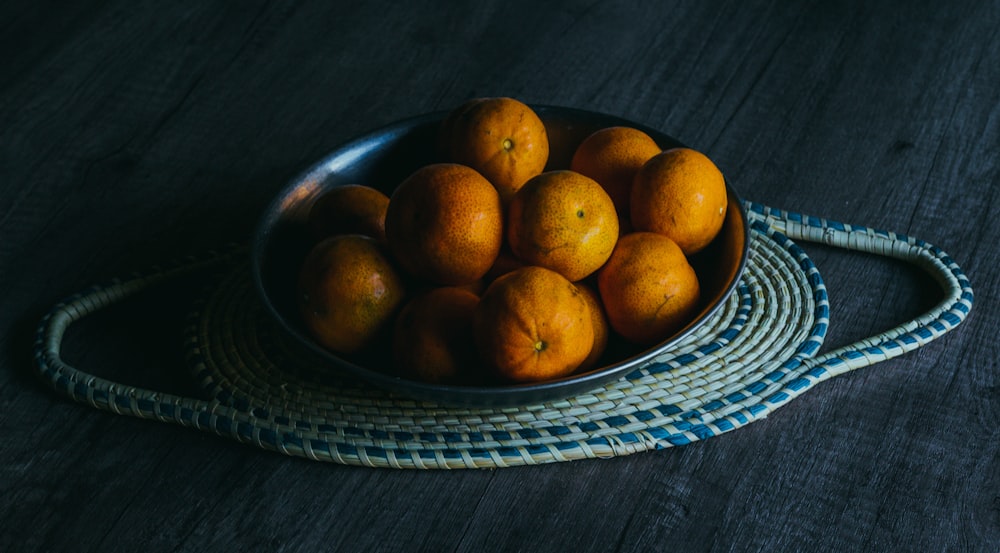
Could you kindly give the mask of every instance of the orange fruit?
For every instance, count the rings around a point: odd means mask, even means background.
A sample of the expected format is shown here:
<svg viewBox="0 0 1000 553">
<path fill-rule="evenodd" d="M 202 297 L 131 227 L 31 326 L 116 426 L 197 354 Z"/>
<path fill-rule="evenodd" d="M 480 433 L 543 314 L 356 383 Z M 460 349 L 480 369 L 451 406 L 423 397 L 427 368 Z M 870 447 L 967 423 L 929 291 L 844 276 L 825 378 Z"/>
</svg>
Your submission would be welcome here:
<svg viewBox="0 0 1000 553">
<path fill-rule="evenodd" d="M 503 215 L 499 196 L 491 184 L 475 170 L 459 164 L 431 164 L 418 169 L 403 181 L 391 195 L 386 214 L 386 238 L 390 250 L 403 269 L 415 276 L 442 285 L 461 285 L 477 281 L 489 270 L 497 257 L 503 241 Z"/>
<path fill-rule="evenodd" d="M 474 313 L 473 328 L 475 342 L 484 361 L 506 380 L 517 382 L 541 381 L 570 374 L 585 360 L 594 345 L 594 331 L 587 301 L 575 285 L 554 271 L 536 266 L 528 266 L 501 276 L 488 287 Z"/>
<path fill-rule="evenodd" d="M 598 294 L 589 284 L 577 282 L 576 286 L 587 302 L 594 330 L 594 338 L 592 347 L 587 357 L 580 365 L 578 370 L 583 371 L 596 367 L 607 347 L 610 331 L 610 327 Z"/>
<path fill-rule="evenodd" d="M 509 247 L 503 247 L 493 265 L 486 274 L 483 279 L 487 285 L 497 278 L 505 274 L 525 266 L 523 262 L 519 259 L 510 251 Z"/>
<path fill-rule="evenodd" d="M 727 193 L 722 173 L 708 157 L 698 151 L 687 148 L 674 148 L 663 152 L 649 160 L 638 172 L 633 183 L 631 198 L 631 221 L 635 231 L 648 231 L 660 233 L 674 240 L 687 256 L 696 253 L 709 244 L 722 228 L 727 209 Z"/>
<path fill-rule="evenodd" d="M 484 277 L 468 283 L 454 286 L 455 287 L 466 291 L 478 297 L 484 292 L 487 284 L 486 277 Z"/>
<path fill-rule="evenodd" d="M 438 287 L 418 296 L 405 305 L 396 319 L 392 345 L 393 357 L 397 368 L 404 375 L 428 382 L 452 382 L 462 380 L 478 365 L 476 351 L 473 344 L 472 317 L 480 298 L 467 290 L 455 287 Z"/>
<path fill-rule="evenodd" d="M 385 243 L 385 213 L 390 199 L 384 193 L 371 187 L 355 184 L 332 187 L 323 193 L 311 207 L 308 217 L 308 224 L 315 239 L 320 240 L 327 237 L 339 234 L 360 234 L 372 237 L 381 242 Z"/>
<path fill-rule="evenodd" d="M 621 237 L 608 263 L 598 272 L 598 287 L 611 327 L 627 340 L 639 344 L 653 344 L 667 339 L 688 323 L 694 316 L 698 307 L 700 292 L 698 277 L 678 245 L 668 237 L 656 233 L 636 232 Z"/>
<path fill-rule="evenodd" d="M 319 242 L 308 253 L 299 272 L 297 301 L 300 314 L 308 331 L 323 347 L 342 353 L 354 353 L 373 343 L 390 324 L 405 296 L 404 282 L 381 245 L 372 238 L 360 235 L 338 235 Z"/>
<path fill-rule="evenodd" d="M 632 184 L 636 173 L 648 160 L 662 151 L 659 145 L 645 132 L 631 127 L 616 126 L 601 129 L 591 134 L 577 147 L 571 162 L 570 169 L 593 179 L 603 186 L 611 198 L 620 217 L 626 219 L 630 217 L 630 201 Z"/>
<path fill-rule="evenodd" d="M 543 171 L 548 160 L 549 152 L 548 136 L 543 122 L 529 106 L 513 98 L 498 97 L 494 98 L 480 98 L 468 101 L 451 112 L 442 124 L 441 130 L 450 160 L 476 169 L 495 186 L 505 205 L 527 180 Z"/>
<path fill-rule="evenodd" d="M 579 281 L 597 270 L 610 256 L 619 235 L 619 223 L 612 200 L 597 182 L 578 173 L 563 170 L 543 173 L 529 180 L 518 192 L 509 205 L 507 234 L 508 242 L 514 254 L 526 264 L 546 267 L 558 272 L 571 281 Z"/>
<path fill-rule="evenodd" d="M 462 121 L 470 110 L 476 105 L 488 99 L 486 98 L 473 98 L 463 103 L 448 113 L 440 124 L 437 135 L 437 152 L 447 160 L 449 160 L 453 157 L 452 150 L 452 141 L 457 131 L 455 129 L 458 121 Z"/>
</svg>

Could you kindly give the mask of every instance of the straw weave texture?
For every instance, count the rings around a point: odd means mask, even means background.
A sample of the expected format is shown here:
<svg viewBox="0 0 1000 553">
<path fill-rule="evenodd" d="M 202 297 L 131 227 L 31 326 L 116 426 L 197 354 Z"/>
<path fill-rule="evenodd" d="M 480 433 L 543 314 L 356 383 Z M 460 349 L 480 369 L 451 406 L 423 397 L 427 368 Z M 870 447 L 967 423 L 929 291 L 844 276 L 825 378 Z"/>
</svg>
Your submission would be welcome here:
<svg viewBox="0 0 1000 553">
<path fill-rule="evenodd" d="M 56 306 L 41 324 L 36 351 L 39 372 L 57 391 L 99 409 L 190 426 L 289 455 L 345 464 L 397 468 L 490 468 L 617 456 L 681 445 L 725 433 L 762 418 L 827 378 L 896 356 L 926 344 L 960 324 L 972 306 L 972 289 L 959 267 L 939 249 L 907 236 L 819 219 L 748 203 L 751 226 L 750 255 L 744 277 L 721 310 L 669 352 L 646 362 L 622 378 L 599 389 L 559 401 L 509 408 L 470 408 L 446 406 L 405 398 L 353 379 L 318 370 L 267 317 L 256 298 L 243 262 L 231 259 L 207 261 L 235 266 L 221 282 L 211 288 L 193 317 L 186 341 L 192 374 L 207 398 L 184 398 L 106 381 L 67 366 L 60 357 L 61 336 L 74 321 L 171 277 L 170 271 L 90 290 Z M 903 259 L 934 275 L 946 294 L 930 312 L 877 336 L 843 348 L 819 354 L 829 322 L 829 302 L 819 271 L 793 238 Z M 191 270 L 197 263 L 174 271 Z"/>
</svg>

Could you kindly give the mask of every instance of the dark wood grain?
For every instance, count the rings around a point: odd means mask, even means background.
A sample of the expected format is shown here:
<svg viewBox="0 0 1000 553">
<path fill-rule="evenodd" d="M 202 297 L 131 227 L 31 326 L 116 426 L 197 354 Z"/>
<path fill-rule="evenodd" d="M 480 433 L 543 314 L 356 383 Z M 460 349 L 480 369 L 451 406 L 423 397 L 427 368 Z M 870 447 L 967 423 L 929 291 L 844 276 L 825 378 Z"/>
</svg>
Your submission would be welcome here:
<svg viewBox="0 0 1000 553">
<path fill-rule="evenodd" d="M 652 551 L 997 551 L 1000 547 L 1000 382 L 996 325 L 1000 231 L 995 223 L 1000 174 L 1000 7 L 996 2 L 721 2 L 717 3 L 519 2 L 434 3 L 102 2 L 49 3 L 13 0 L 0 7 L 0 339 L 0 551 Z M 258 214 L 286 180 L 349 137 L 404 117 L 451 107 L 470 97 L 488 95 L 601 111 L 640 121 L 709 154 L 744 197 L 773 206 L 918 236 L 945 249 L 969 273 L 977 304 L 959 330 L 900 358 L 822 383 L 765 419 L 731 433 L 682 447 L 613 459 L 485 471 L 394 471 L 337 466 L 290 458 L 176 426 L 119 417 L 65 401 L 32 378 L 34 325 L 49 306 L 68 293 L 169 260 L 248 239 Z M 169 391 L 195 393 L 183 372 L 179 332 L 197 281 L 142 297 L 85 323 L 67 337 L 66 356 L 86 370 Z M 916 317 L 940 298 L 932 280 L 903 263 L 806 244 L 828 285 L 833 310 L 827 348 L 851 343 Z"/>
</svg>

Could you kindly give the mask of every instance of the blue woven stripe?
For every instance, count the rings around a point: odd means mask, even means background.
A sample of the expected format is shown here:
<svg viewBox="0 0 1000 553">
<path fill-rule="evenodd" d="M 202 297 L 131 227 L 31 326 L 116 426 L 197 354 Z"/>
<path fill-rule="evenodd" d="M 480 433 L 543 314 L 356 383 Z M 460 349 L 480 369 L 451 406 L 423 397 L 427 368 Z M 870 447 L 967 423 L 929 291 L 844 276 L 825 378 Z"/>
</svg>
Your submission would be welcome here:
<svg viewBox="0 0 1000 553">
<path fill-rule="evenodd" d="M 744 400 L 748 397 L 745 393 L 741 392 L 735 392 L 730 394 L 725 397 L 726 401 L 730 403 L 736 403 Z"/>
<path fill-rule="evenodd" d="M 806 388 L 812 384 L 808 379 L 802 378 L 796 378 L 787 383 L 786 387 L 794 391 L 800 391 Z"/>
<path fill-rule="evenodd" d="M 731 430 L 735 428 L 735 425 L 728 419 L 720 419 L 715 422 L 715 426 L 722 432 L 726 432 Z"/>
<path fill-rule="evenodd" d="M 442 438 L 445 443 L 462 443 L 466 441 L 465 437 L 462 433 L 456 432 L 442 432 L 441 435 Z M 538 437 L 537 432 L 535 432 L 533 436 L 531 432 L 520 431 L 522 437 Z M 525 436 L 524 434 L 529 434 L 529 436 Z"/>
<path fill-rule="evenodd" d="M 246 441 L 251 441 L 253 434 L 253 426 L 246 422 L 240 421 L 237 425 L 236 431 L 238 436 Z M 203 425 L 208 427 L 207 421 Z M 208 415 L 206 412 L 201 415 Z M 203 419 L 199 415 L 199 420 Z M 207 416 L 203 418 L 207 418 Z"/>
<path fill-rule="evenodd" d="M 666 440 L 670 443 L 675 446 L 680 446 L 685 445 L 691 443 L 690 439 L 684 435 L 679 434 L 669 436 Z"/>
<path fill-rule="evenodd" d="M 559 442 L 554 444 L 557 450 L 562 451 L 566 451 L 576 449 L 579 447 L 578 443 L 574 441 L 568 442 Z"/>
<path fill-rule="evenodd" d="M 328 442 L 322 440 L 312 439 L 309 441 L 311 449 L 315 452 L 317 451 L 324 454 L 330 454 L 330 447 Z"/>
<path fill-rule="evenodd" d="M 258 434 L 258 437 L 263 444 L 270 446 L 273 448 L 277 448 L 279 444 L 277 434 L 273 429 L 265 428 L 261 428 Z"/>
<path fill-rule="evenodd" d="M 655 409 L 663 416 L 670 417 L 679 414 L 683 410 L 681 408 L 673 404 L 664 404 L 656 407 Z"/>
<path fill-rule="evenodd" d="M 789 398 L 789 394 L 780 391 L 773 394 L 764 400 L 765 402 L 770 403 L 778 404 L 786 402 Z"/>
<path fill-rule="evenodd" d="M 304 447 L 304 443 L 302 438 L 294 434 L 290 433 L 283 433 L 282 436 L 283 444 L 287 446 L 290 445 L 298 449 L 302 449 Z"/>
<path fill-rule="evenodd" d="M 733 341 L 739 334 L 739 329 L 731 327 L 722 332 L 719 336 L 723 341 L 729 342 Z"/>
<path fill-rule="evenodd" d="M 618 415 L 613 416 L 605 418 L 605 423 L 610 426 L 622 426 L 628 424 L 630 421 L 626 417 Z"/>
<path fill-rule="evenodd" d="M 698 357 L 692 354 L 688 353 L 689 354 L 683 354 L 679 356 L 674 359 L 675 362 L 680 365 L 684 365 L 692 363 L 696 361 Z"/>
<path fill-rule="evenodd" d="M 725 406 L 725 402 L 718 400 L 714 400 L 705 404 L 702 408 L 702 412 L 710 412 L 721 408 Z"/>
<path fill-rule="evenodd" d="M 798 348 L 797 353 L 810 357 L 816 354 L 822 344 L 820 340 L 807 340 Z M 822 332 L 814 332 L 809 336 L 812 338 L 820 337 L 825 335 L 825 324 Z"/>
<path fill-rule="evenodd" d="M 825 361 L 825 364 L 831 369 L 835 369 L 846 362 L 839 358 L 833 358 Z"/>
<path fill-rule="evenodd" d="M 821 379 L 827 372 L 825 368 L 821 365 L 812 368 L 804 374 L 816 379 Z"/>
<path fill-rule="evenodd" d="M 669 370 L 669 366 L 663 363 L 657 362 L 646 366 L 642 369 L 636 369 L 626 374 L 624 378 L 630 381 L 639 379 L 645 376 L 644 371 L 645 371 L 653 375 Z"/>
<path fill-rule="evenodd" d="M 841 356 L 849 360 L 854 360 L 859 359 L 865 357 L 862 353 L 858 351 L 847 351 Z"/>
<path fill-rule="evenodd" d="M 947 312 L 942 315 L 942 317 L 948 324 L 952 326 L 956 326 L 961 323 L 961 319 L 953 313 Z"/>
<path fill-rule="evenodd" d="M 131 403 L 128 397 L 119 395 L 115 397 L 115 402 L 116 406 L 123 410 L 127 411 L 131 409 Z"/>
<path fill-rule="evenodd" d="M 655 418 L 657 416 L 649 411 L 637 411 L 632 415 L 637 421 L 642 422 L 647 422 Z"/>
<path fill-rule="evenodd" d="M 548 446 L 544 445 L 539 445 L 533 444 L 525 447 L 529 454 L 534 456 L 537 455 L 541 455 L 549 452 Z M 520 454 L 517 455 L 520 456 Z"/>
<path fill-rule="evenodd" d="M 646 430 L 645 433 L 649 436 L 655 440 L 659 441 L 663 441 L 668 439 L 672 435 L 663 428 L 659 427 L 653 427 Z"/>
<path fill-rule="evenodd" d="M 623 432 L 615 437 L 621 442 L 627 444 L 632 444 L 641 442 L 636 434 L 631 432 Z"/>
<path fill-rule="evenodd" d="M 60 375 L 53 384 L 56 389 L 63 392 L 68 394 L 70 391 L 72 386 L 72 382 L 68 378 L 63 375 Z"/>
<path fill-rule="evenodd" d="M 827 220 L 826 222 L 826 226 L 835 230 L 841 231 L 845 231 L 847 229 L 843 223 L 837 221 Z"/>
<path fill-rule="evenodd" d="M 860 351 L 864 355 L 872 357 L 877 357 L 885 354 L 881 347 L 877 346 L 870 346 Z"/>
<path fill-rule="evenodd" d="M 782 380 L 786 374 L 784 370 L 776 369 L 763 377 L 763 380 L 767 380 L 772 383 L 776 383 Z M 789 360 L 796 364 L 794 360 Z"/>
<path fill-rule="evenodd" d="M 175 405 L 168 403 L 163 403 L 159 405 L 159 410 L 162 415 L 169 418 L 173 418 L 175 414 Z M 107 397 L 106 393 L 102 391 L 96 391 L 95 394 L 95 398 L 99 395 L 103 396 L 101 401 L 106 401 Z"/>
<path fill-rule="evenodd" d="M 700 439 L 704 440 L 714 436 L 715 434 L 713 430 L 705 425 L 698 425 L 693 427 L 691 431 Z"/>
<path fill-rule="evenodd" d="M 704 356 L 708 356 L 717 351 L 722 349 L 722 345 L 718 342 L 713 342 L 701 347 L 698 351 Z"/>
</svg>

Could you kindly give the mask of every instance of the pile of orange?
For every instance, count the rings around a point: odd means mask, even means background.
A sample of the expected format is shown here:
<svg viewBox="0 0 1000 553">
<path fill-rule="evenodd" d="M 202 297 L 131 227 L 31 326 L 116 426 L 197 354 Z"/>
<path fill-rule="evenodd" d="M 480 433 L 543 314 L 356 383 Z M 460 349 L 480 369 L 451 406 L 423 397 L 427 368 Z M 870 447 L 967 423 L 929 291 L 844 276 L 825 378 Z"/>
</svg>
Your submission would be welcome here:
<svg viewBox="0 0 1000 553">
<path fill-rule="evenodd" d="M 424 165 L 398 184 L 390 196 L 363 185 L 336 187 L 317 200 L 309 217 L 316 241 L 299 273 L 299 308 L 306 327 L 323 347 L 348 356 L 391 344 L 394 369 L 404 376 L 434 382 L 536 382 L 598 367 L 612 338 L 645 347 L 667 339 L 691 321 L 700 305 L 699 279 L 688 259 L 716 238 L 726 217 L 727 195 L 722 174 L 707 156 L 687 148 L 662 149 L 644 131 L 617 126 L 596 131 L 578 145 L 569 167 L 549 168 L 549 141 L 544 123 L 530 107 L 512 98 L 478 98 L 455 108 L 441 124 L 439 146 L 449 162 Z"/>
</svg>

